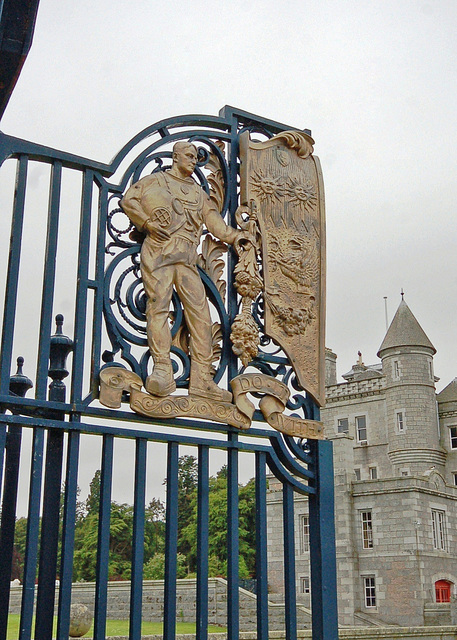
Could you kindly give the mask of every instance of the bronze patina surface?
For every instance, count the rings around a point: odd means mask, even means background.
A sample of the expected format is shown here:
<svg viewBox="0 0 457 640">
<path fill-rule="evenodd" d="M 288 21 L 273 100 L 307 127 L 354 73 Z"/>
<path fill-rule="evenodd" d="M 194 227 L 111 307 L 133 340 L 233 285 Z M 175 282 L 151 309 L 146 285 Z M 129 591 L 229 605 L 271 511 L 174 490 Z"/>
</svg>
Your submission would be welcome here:
<svg viewBox="0 0 457 640">
<path fill-rule="evenodd" d="M 322 175 L 318 158 L 312 155 L 314 141 L 306 133 L 299 131 L 286 131 L 264 142 L 253 142 L 247 131 L 240 135 L 241 179 L 241 202 L 250 209 L 250 222 L 257 224 L 261 247 L 263 286 L 265 305 L 265 333 L 281 346 L 289 358 L 301 386 L 322 406 L 324 399 L 325 246 L 324 197 Z"/>
<path fill-rule="evenodd" d="M 253 305 L 263 296 L 264 333 L 280 346 L 295 372 L 298 383 L 321 405 L 323 400 L 324 330 L 324 209 L 322 180 L 318 159 L 312 156 L 312 139 L 301 131 L 286 131 L 264 142 L 251 142 L 248 131 L 240 135 L 240 205 L 235 213 L 237 229 L 226 224 L 220 214 L 224 199 L 224 185 L 220 168 L 214 156 L 209 161 L 209 196 L 192 176 L 197 164 L 197 148 L 190 142 L 182 141 L 174 144 L 171 169 L 155 172 L 130 185 L 120 204 L 142 237 L 140 260 L 141 277 L 146 297 L 146 334 L 154 369 L 144 382 L 137 374 L 118 367 L 106 367 L 100 373 L 100 402 L 113 408 L 120 407 L 122 396 L 126 392 L 132 411 L 155 418 L 191 417 L 221 422 L 242 429 L 249 429 L 256 407 L 249 397 L 256 398 L 258 410 L 269 425 L 284 434 L 307 438 L 322 438 L 322 423 L 284 414 L 290 395 L 289 385 L 263 373 L 241 372 L 229 380 L 233 394 L 215 383 L 212 376 L 212 364 L 219 348 L 220 327 L 211 317 L 205 290 L 197 266 L 201 267 L 213 281 L 223 300 L 226 285 L 223 279 L 225 244 L 233 244 L 238 260 L 234 267 L 234 285 L 239 297 L 239 311 L 231 325 L 232 348 L 245 368 L 254 363 L 259 350 L 261 326 L 253 315 Z M 177 394 L 170 352 L 173 345 L 181 348 L 190 359 L 189 395 Z M 174 289 L 181 300 L 185 321 L 173 339 L 170 326 L 170 305 Z M 214 237 L 207 235 L 200 246 L 200 240 L 205 227 Z"/>
<path fill-rule="evenodd" d="M 129 187 L 120 205 L 139 231 L 146 235 L 142 245 L 140 262 L 142 278 L 147 300 L 146 309 L 148 346 L 154 362 L 154 370 L 145 383 L 146 390 L 152 395 L 167 396 L 176 389 L 170 355 L 172 340 L 169 322 L 169 310 L 174 287 L 183 305 L 186 322 L 190 335 L 191 366 L 189 392 L 194 395 L 225 402 L 231 402 L 231 393 L 218 387 L 214 382 L 211 374 L 212 352 L 212 323 L 204 288 L 197 269 L 197 251 L 204 225 L 217 238 L 229 244 L 241 239 L 247 235 L 226 225 L 214 203 L 192 177 L 197 161 L 197 149 L 192 143 L 178 142 L 173 147 L 173 162 L 171 170 L 150 174 Z"/>
</svg>

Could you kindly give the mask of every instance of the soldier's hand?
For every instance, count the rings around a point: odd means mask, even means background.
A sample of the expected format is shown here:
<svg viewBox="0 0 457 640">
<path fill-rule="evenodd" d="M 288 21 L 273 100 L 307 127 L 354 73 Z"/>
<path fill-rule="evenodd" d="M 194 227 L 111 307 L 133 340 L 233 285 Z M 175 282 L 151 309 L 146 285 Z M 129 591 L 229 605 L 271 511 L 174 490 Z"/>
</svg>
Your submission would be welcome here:
<svg viewBox="0 0 457 640">
<path fill-rule="evenodd" d="M 151 220 L 148 220 L 145 224 L 143 228 L 146 234 L 154 240 L 156 241 L 163 242 L 170 239 L 170 234 L 165 230 L 159 227 L 155 226 Z"/>
<path fill-rule="evenodd" d="M 253 245 L 255 247 L 257 243 L 255 238 L 253 234 L 252 234 L 248 231 L 240 231 L 236 239 L 237 243 L 242 245 L 245 244 L 249 243 Z"/>
<path fill-rule="evenodd" d="M 250 212 L 251 212 L 249 207 L 245 205 L 239 205 L 235 213 L 235 218 L 237 223 L 242 229 L 246 228 L 249 222 L 250 216 Z"/>
<path fill-rule="evenodd" d="M 240 231 L 237 235 L 235 240 L 233 246 L 236 252 L 239 257 L 247 252 L 251 251 L 255 253 L 257 246 L 256 240 L 254 236 L 250 233 L 245 231 Z"/>
</svg>

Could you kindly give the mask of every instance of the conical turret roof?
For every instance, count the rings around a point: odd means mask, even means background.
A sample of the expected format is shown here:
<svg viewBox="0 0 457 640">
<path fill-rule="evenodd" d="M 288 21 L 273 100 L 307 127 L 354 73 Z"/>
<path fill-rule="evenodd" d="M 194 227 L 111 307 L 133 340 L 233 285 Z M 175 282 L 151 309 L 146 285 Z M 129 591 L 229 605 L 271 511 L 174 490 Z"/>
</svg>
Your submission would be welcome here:
<svg viewBox="0 0 457 640">
<path fill-rule="evenodd" d="M 402 297 L 400 304 L 377 354 L 380 358 L 382 352 L 387 349 L 405 346 L 411 346 L 426 347 L 432 350 L 433 354 L 437 352 L 417 320 Z"/>
</svg>

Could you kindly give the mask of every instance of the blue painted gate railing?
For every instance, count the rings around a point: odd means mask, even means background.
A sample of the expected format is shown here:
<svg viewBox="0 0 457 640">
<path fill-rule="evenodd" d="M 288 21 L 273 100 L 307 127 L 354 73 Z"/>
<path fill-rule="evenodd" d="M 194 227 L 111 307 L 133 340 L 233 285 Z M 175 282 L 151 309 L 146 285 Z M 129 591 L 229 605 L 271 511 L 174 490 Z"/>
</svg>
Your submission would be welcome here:
<svg viewBox="0 0 457 640">
<path fill-rule="evenodd" d="M 164 639 L 175 638 L 178 519 L 178 464 L 180 452 L 191 447 L 198 457 L 197 576 L 196 632 L 198 640 L 208 638 L 208 533 L 210 454 L 223 451 L 228 471 L 227 525 L 227 623 L 229 640 L 239 638 L 239 575 L 238 498 L 240 457 L 250 454 L 255 463 L 257 619 L 257 638 L 268 639 L 267 474 L 272 472 L 283 484 L 285 638 L 291 640 L 297 638 L 294 508 L 294 491 L 309 497 L 312 618 L 313 639 L 337 639 L 336 580 L 331 442 L 323 441 L 299 441 L 270 429 L 257 411 L 251 429 L 242 433 L 226 425 L 184 418 L 169 420 L 143 418 L 127 409 L 112 410 L 101 406 L 97 400 L 98 375 L 104 365 L 122 364 L 145 379 L 150 365 L 145 332 L 145 301 L 139 277 L 138 245 L 131 235 L 131 226 L 119 207 L 119 199 L 132 180 L 170 165 L 172 143 L 190 138 L 200 150 L 196 176 L 209 193 L 208 164 L 216 157 L 224 186 L 223 214 L 233 226 L 238 197 L 238 137 L 247 128 L 255 138 L 265 139 L 289 127 L 225 106 L 219 117 L 187 116 L 160 121 L 134 137 L 108 165 L 0 134 L 0 164 L 11 184 L 11 227 L 0 359 L 0 471 L 2 496 L 0 538 L 0 640 L 6 639 L 16 516 L 27 482 L 27 529 L 19 639 L 32 638 L 32 620 L 36 617 L 34 637 L 40 640 L 53 638 L 53 615 L 57 606 L 57 638 L 68 639 L 78 481 L 83 467 L 81 443 L 86 436 L 101 442 L 101 475 L 94 622 L 94 638 L 105 638 L 106 623 L 111 497 L 116 474 L 115 444 L 127 440 L 134 441 L 134 519 L 131 566 L 130 638 L 141 638 L 145 506 L 148 474 L 158 459 L 155 447 L 166 447 L 166 558 L 164 592 Z M 238 311 L 239 302 L 232 284 L 234 258 L 230 249 L 224 284 L 224 268 L 215 256 L 216 277 L 200 271 L 219 330 L 215 380 L 222 385 L 242 370 L 230 347 L 230 325 Z M 264 336 L 258 356 L 249 367 L 280 379 L 295 391 L 287 407 L 307 419 L 319 419 L 318 408 L 299 388 L 286 356 Z M 178 338 L 183 316 L 178 296 L 173 297 L 173 358 L 178 387 L 188 387 L 189 357 Z M 25 356 L 27 372 L 36 366 L 33 398 L 26 395 L 33 383 L 22 373 L 22 357 L 15 372 L 17 353 Z M 79 229 L 69 230 L 70 209 L 79 207 Z M 262 300 L 254 305 L 254 315 L 262 333 Z M 54 317 L 64 309 L 66 329 L 73 339 L 65 337 L 60 314 L 53 334 Z M 59 529 L 61 483 L 65 484 L 63 518 Z M 71 372 L 66 370 L 67 357 L 71 357 Z M 77 198 L 70 195 L 75 188 L 80 192 Z M 60 582 L 56 603 L 56 577 Z M 58 565 L 59 536 L 62 545 Z"/>
</svg>

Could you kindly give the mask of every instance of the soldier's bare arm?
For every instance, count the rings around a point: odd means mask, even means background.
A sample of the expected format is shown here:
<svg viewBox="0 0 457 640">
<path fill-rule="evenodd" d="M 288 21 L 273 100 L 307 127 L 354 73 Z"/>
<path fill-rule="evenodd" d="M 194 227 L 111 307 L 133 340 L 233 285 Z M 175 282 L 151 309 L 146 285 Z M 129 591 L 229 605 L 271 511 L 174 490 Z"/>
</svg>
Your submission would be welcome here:
<svg viewBox="0 0 457 640">
<path fill-rule="evenodd" d="M 143 231 L 146 223 L 149 219 L 149 215 L 145 212 L 141 204 L 141 200 L 143 195 L 144 184 L 144 180 L 140 180 L 131 186 L 127 191 L 121 200 L 120 204 L 122 208 L 139 231 Z"/>
<path fill-rule="evenodd" d="M 226 224 L 224 220 L 209 199 L 205 203 L 205 209 L 204 211 L 205 223 L 209 231 L 217 238 L 229 244 L 233 244 L 237 240 L 245 240 L 254 241 L 249 234 L 243 231 L 240 231 Z"/>
</svg>

